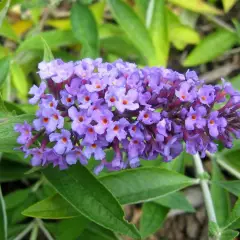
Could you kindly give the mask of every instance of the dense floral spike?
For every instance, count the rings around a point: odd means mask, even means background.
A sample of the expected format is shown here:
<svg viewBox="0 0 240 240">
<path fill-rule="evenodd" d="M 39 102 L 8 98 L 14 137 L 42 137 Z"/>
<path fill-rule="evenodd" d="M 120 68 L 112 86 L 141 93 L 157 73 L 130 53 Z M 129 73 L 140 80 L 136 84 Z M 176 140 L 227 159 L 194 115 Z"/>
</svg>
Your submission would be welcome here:
<svg viewBox="0 0 240 240">
<path fill-rule="evenodd" d="M 119 60 L 113 63 L 102 63 L 102 59 L 83 59 L 82 61 L 65 63 L 58 59 L 48 63 L 42 61 L 39 65 L 39 75 L 42 81 L 39 87 L 34 85 L 30 90 L 29 94 L 33 95 L 29 102 L 34 105 L 38 102 L 39 109 L 36 114 L 36 118 L 31 125 L 27 123 L 15 125 L 15 131 L 20 133 L 18 143 L 24 145 L 20 148 L 28 156 L 32 156 L 32 165 L 46 165 L 50 163 L 64 169 L 78 161 L 82 164 L 87 164 L 89 158 L 94 157 L 99 163 L 94 172 L 99 173 L 104 167 L 113 171 L 129 167 L 137 167 L 140 163 L 139 159 L 151 160 L 161 155 L 164 161 L 169 161 L 178 156 L 183 150 L 183 143 L 186 142 L 186 151 L 191 154 L 201 153 L 204 158 L 206 150 L 212 153 L 217 150 L 217 143 L 221 142 L 228 148 L 232 147 L 233 137 L 240 138 L 240 93 L 234 90 L 230 83 L 223 82 L 221 86 L 205 85 L 203 81 L 199 80 L 197 74 L 193 71 L 189 71 L 184 75 L 169 69 L 153 67 L 137 68 L 135 64 L 130 63 Z M 113 148 L 115 155 L 111 162 L 105 161 L 106 154 L 104 150 Z"/>
</svg>

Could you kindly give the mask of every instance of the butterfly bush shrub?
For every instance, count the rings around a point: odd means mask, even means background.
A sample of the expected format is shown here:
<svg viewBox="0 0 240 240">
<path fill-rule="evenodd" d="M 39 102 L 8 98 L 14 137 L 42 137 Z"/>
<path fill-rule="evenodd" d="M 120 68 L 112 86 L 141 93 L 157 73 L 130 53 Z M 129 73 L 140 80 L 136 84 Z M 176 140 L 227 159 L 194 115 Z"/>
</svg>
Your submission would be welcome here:
<svg viewBox="0 0 240 240">
<path fill-rule="evenodd" d="M 38 88 L 35 84 L 28 93 L 34 96 L 28 101 L 32 104 L 38 104 L 39 108 L 36 113 L 36 119 L 31 123 L 17 124 L 14 129 L 21 134 L 17 140 L 26 156 L 31 156 L 31 162 L 33 166 L 53 164 L 61 169 L 65 169 L 70 165 L 78 163 L 87 164 L 92 155 L 99 163 L 94 171 L 97 175 L 103 168 L 113 171 L 129 167 L 134 168 L 140 165 L 139 159 L 152 160 L 161 155 L 164 161 L 170 161 L 178 156 L 183 150 L 183 143 L 185 142 L 187 152 L 191 154 L 201 153 L 202 158 L 208 150 L 211 154 L 217 151 L 217 142 L 222 142 L 227 149 L 232 147 L 233 136 L 240 137 L 239 111 L 240 105 L 240 94 L 228 83 L 223 80 L 222 85 L 213 86 L 204 84 L 194 71 L 187 71 L 185 75 L 170 69 L 155 67 L 138 68 L 135 64 L 118 60 L 112 63 L 104 62 L 100 59 L 93 60 L 88 58 L 80 61 L 66 63 L 59 59 L 48 62 L 40 62 L 38 73 L 42 81 Z M 112 148 L 115 154 L 111 162 L 106 161 L 106 154 L 104 150 Z"/>
</svg>

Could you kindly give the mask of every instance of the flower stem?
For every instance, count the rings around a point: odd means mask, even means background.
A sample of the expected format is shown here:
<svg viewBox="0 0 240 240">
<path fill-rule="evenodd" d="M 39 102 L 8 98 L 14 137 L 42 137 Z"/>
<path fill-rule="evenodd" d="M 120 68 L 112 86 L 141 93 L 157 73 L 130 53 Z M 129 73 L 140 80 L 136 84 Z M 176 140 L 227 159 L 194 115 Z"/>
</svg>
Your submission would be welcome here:
<svg viewBox="0 0 240 240">
<path fill-rule="evenodd" d="M 215 223 L 217 223 L 216 216 L 212 199 L 208 184 L 208 180 L 203 178 L 203 176 L 205 172 L 202 163 L 201 159 L 198 153 L 194 155 L 193 155 L 195 166 L 196 172 L 197 174 L 200 178 L 200 183 L 203 195 L 206 208 L 209 221 L 211 221 Z"/>
</svg>

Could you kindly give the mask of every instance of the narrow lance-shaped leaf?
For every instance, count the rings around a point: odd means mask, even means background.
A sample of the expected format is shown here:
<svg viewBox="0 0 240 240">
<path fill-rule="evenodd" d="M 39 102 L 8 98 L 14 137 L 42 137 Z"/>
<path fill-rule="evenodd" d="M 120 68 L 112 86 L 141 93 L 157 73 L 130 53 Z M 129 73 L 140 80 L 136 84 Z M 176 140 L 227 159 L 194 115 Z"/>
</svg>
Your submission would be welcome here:
<svg viewBox="0 0 240 240">
<path fill-rule="evenodd" d="M 0 60 L 0 67 L 1 71 L 0 78 L 0 88 L 1 88 L 7 78 L 9 71 L 9 64 L 10 62 L 9 57 L 5 57 L 1 59 Z"/>
<path fill-rule="evenodd" d="M 142 212 L 143 212 L 141 217 L 140 226 L 140 232 L 142 237 L 145 238 L 155 232 L 162 226 L 167 214 L 169 210 L 169 209 L 158 204 L 153 202 L 147 202 L 143 204 Z"/>
<path fill-rule="evenodd" d="M 135 226 L 128 223 L 123 219 L 124 213 L 121 207 L 117 201 L 113 196 L 91 173 L 84 167 L 79 164 L 64 171 L 60 171 L 55 168 L 49 167 L 43 170 L 44 174 L 48 180 L 62 197 L 80 213 L 89 219 L 106 228 L 129 236 L 133 238 L 139 238 L 140 236 Z"/>
<path fill-rule="evenodd" d="M 239 222 L 240 218 L 240 197 L 235 204 L 233 209 L 232 210 L 232 211 L 226 224 L 224 227 L 225 229 L 228 228 L 233 228 L 234 225 L 238 222 Z"/>
<path fill-rule="evenodd" d="M 205 37 L 192 51 L 187 57 L 183 63 L 184 66 L 194 66 L 208 62 L 223 54 L 223 53 L 229 49 L 237 42 L 237 38 L 236 34 L 228 31 L 224 30 L 221 29 Z"/>
<path fill-rule="evenodd" d="M 224 178 L 215 160 L 216 159 L 213 159 L 212 164 L 212 179 L 213 181 L 211 185 L 211 194 L 213 199 L 214 207 L 217 219 L 217 222 L 220 227 L 224 225 L 229 215 L 230 211 L 230 200 L 228 192 L 225 189 L 218 185 L 213 182 L 215 181 L 224 180 Z"/>
<path fill-rule="evenodd" d="M 44 54 L 43 59 L 45 62 L 49 62 L 54 59 L 54 57 L 50 48 L 48 44 L 44 38 L 42 38 L 42 40 L 44 47 Z"/>
<path fill-rule="evenodd" d="M 155 50 L 157 61 L 157 65 L 164 66 L 168 65 L 167 64 L 169 49 L 168 29 L 167 24 L 167 16 L 166 12 L 165 1 L 164 0 L 158 1 L 160 0 L 152 0 L 153 2 L 153 10 L 147 13 L 151 15 L 150 17 L 151 21 L 150 22 L 149 30 Z"/>
<path fill-rule="evenodd" d="M 5 17 L 8 10 L 10 4 L 10 0 L 2 0 L 0 3 L 0 27 L 2 24 L 2 22 Z"/>
<path fill-rule="evenodd" d="M 225 13 L 226 12 L 228 12 L 234 5 L 237 1 L 238 0 L 222 0 L 223 5 Z"/>
<path fill-rule="evenodd" d="M 240 195 L 240 180 L 235 180 L 231 181 L 215 181 L 213 182 L 222 187 L 231 193 L 237 196 L 238 198 Z"/>
<path fill-rule="evenodd" d="M 2 193 L 1 186 L 0 184 L 0 239 L 5 240 L 7 240 L 7 216 L 6 211 L 5 204 Z"/>
<path fill-rule="evenodd" d="M 73 32 L 76 38 L 82 43 L 81 56 L 82 58 L 87 57 L 95 58 L 99 56 L 99 42 L 98 31 L 96 22 L 92 13 L 88 8 L 87 6 L 79 3 L 75 3 L 72 7 L 71 12 L 71 25 L 72 23 Z"/>
<path fill-rule="evenodd" d="M 150 65 L 152 65 L 157 64 L 156 57 L 153 44 L 149 34 L 146 28 L 143 23 L 132 9 L 125 3 L 121 0 L 108 0 L 108 3 L 112 12 L 118 23 L 125 32 L 129 38 L 135 46 L 147 60 Z"/>
</svg>

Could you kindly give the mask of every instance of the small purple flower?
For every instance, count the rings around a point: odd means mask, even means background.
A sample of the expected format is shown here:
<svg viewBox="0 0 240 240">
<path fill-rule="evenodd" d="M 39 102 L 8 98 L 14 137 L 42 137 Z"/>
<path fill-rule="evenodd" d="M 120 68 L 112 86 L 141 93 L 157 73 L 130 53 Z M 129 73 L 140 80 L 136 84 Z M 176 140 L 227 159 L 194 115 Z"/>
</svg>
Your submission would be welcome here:
<svg viewBox="0 0 240 240">
<path fill-rule="evenodd" d="M 138 94 L 136 90 L 134 89 L 130 89 L 127 93 L 126 95 L 125 91 L 126 93 L 126 89 L 125 88 L 121 88 L 117 91 L 117 95 L 118 99 L 115 105 L 119 112 L 122 113 L 126 110 L 131 110 L 131 111 L 135 110 L 139 108 L 139 104 L 138 103 L 134 103 L 137 99 L 138 98 Z"/>
<path fill-rule="evenodd" d="M 73 147 L 72 140 L 71 142 L 70 136 L 71 136 L 70 132 L 62 128 L 61 133 L 51 133 L 49 136 L 50 143 L 51 142 L 57 142 L 53 148 L 57 154 L 61 154 L 69 152 Z"/>
<path fill-rule="evenodd" d="M 40 104 L 39 103 L 40 108 L 57 108 L 58 102 L 52 95 L 48 94 L 47 93 L 44 97 L 43 99 L 42 97 Z"/>
<path fill-rule="evenodd" d="M 73 78 L 71 81 L 70 86 L 66 84 L 65 87 L 65 88 L 69 94 L 71 94 L 73 96 L 77 96 L 78 93 L 80 89 L 80 87 L 82 84 L 82 82 L 80 78 Z"/>
<path fill-rule="evenodd" d="M 92 93 L 88 92 L 85 87 L 84 85 L 80 90 L 77 96 L 79 105 L 80 108 L 84 109 L 88 109 L 91 105 L 94 102 L 98 100 L 98 94 L 96 92 Z"/>
<path fill-rule="evenodd" d="M 99 134 L 103 134 L 109 125 L 112 121 L 113 115 L 113 113 L 108 110 L 105 110 L 101 113 L 97 112 L 99 111 L 94 111 L 92 115 L 92 119 L 97 123 L 94 127 L 95 132 Z"/>
<path fill-rule="evenodd" d="M 56 73 L 55 74 L 52 78 L 52 79 L 55 83 L 59 83 L 63 82 L 67 80 L 72 76 L 74 69 L 74 67 L 73 62 L 70 62 L 66 63 L 62 62 L 62 63 L 57 65 L 55 69 Z"/>
<path fill-rule="evenodd" d="M 107 130 L 106 140 L 109 142 L 112 142 L 116 136 L 116 139 L 117 137 L 120 141 L 126 138 L 127 135 L 127 131 L 126 133 L 125 129 L 129 124 L 129 123 L 126 119 L 122 118 L 118 121 L 112 122 L 109 126 Z"/>
<path fill-rule="evenodd" d="M 86 127 L 85 129 L 84 142 L 91 144 L 92 144 L 96 141 L 98 136 L 96 130 L 95 132 L 94 126 L 93 126 L 90 124 L 89 124 L 84 127 Z"/>
<path fill-rule="evenodd" d="M 84 143 L 84 145 L 86 145 L 83 151 L 84 154 L 87 159 L 90 159 L 92 155 L 93 155 L 96 160 L 101 160 L 105 158 L 106 154 L 103 149 L 103 146 L 104 148 L 107 144 L 106 141 L 97 141 L 90 144 Z"/>
<path fill-rule="evenodd" d="M 54 131 L 58 128 L 59 129 L 63 128 L 64 122 L 64 118 L 61 116 L 59 111 L 53 108 L 43 108 L 42 110 L 41 108 L 37 114 L 38 118 L 33 121 L 33 125 L 36 130 L 38 131 L 42 129 L 44 127 L 48 133 L 50 133 Z"/>
<path fill-rule="evenodd" d="M 195 89 L 193 88 L 192 87 L 189 83 L 185 82 L 181 84 L 180 89 L 175 91 L 175 94 L 181 101 L 186 102 L 193 102 L 195 99 L 197 94 L 196 93 Z"/>
<path fill-rule="evenodd" d="M 69 94 L 66 90 L 62 90 L 60 93 L 61 97 L 61 100 L 62 104 L 63 104 L 68 107 L 72 106 L 74 104 L 74 100 L 75 100 L 73 96 Z"/>
<path fill-rule="evenodd" d="M 66 154 L 66 162 L 70 165 L 76 164 L 77 162 L 78 159 L 82 165 L 86 165 L 88 162 L 86 158 L 83 154 L 82 150 L 78 147 L 76 147 L 74 148 Z"/>
<path fill-rule="evenodd" d="M 94 61 L 92 59 L 88 58 L 87 58 L 80 61 L 79 61 L 75 67 L 74 72 L 76 75 L 82 79 L 88 80 L 91 77 L 95 67 L 94 65 Z"/>
<path fill-rule="evenodd" d="M 40 77 L 42 80 L 46 80 L 52 77 L 56 74 L 56 68 L 58 65 L 58 64 L 62 63 L 62 61 L 58 59 L 48 62 L 44 62 L 44 61 L 39 63 L 38 66 L 39 70 L 38 73 Z"/>
<path fill-rule="evenodd" d="M 141 111 L 140 111 L 139 115 L 137 120 L 138 120 L 142 122 L 147 125 L 152 125 L 150 124 L 157 123 L 160 119 L 160 114 L 159 112 L 155 112 L 151 109 L 146 109 Z"/>
<path fill-rule="evenodd" d="M 225 131 L 225 127 L 227 126 L 227 122 L 225 118 L 223 117 L 219 117 L 219 112 L 217 111 L 213 111 L 215 112 L 211 112 L 208 121 L 208 125 L 209 133 L 212 137 L 216 137 L 221 133 Z"/>
<path fill-rule="evenodd" d="M 132 138 L 142 141 L 144 140 L 143 127 L 139 122 L 136 122 L 132 124 L 128 127 L 128 130 Z"/>
<path fill-rule="evenodd" d="M 15 131 L 20 133 L 20 135 L 17 139 L 17 142 L 20 144 L 26 144 L 32 137 L 32 129 L 31 125 L 29 125 L 26 121 L 22 124 L 16 124 L 14 127 L 14 129 Z"/>
<path fill-rule="evenodd" d="M 72 125 L 72 130 L 76 132 L 80 135 L 82 135 L 84 134 L 86 129 L 86 125 L 87 125 L 91 122 L 91 118 L 87 116 L 87 114 L 86 110 L 81 110 L 79 111 L 75 108 L 77 107 L 72 106 L 72 107 L 68 109 L 68 113 L 69 117 L 73 120 Z"/>
<path fill-rule="evenodd" d="M 33 166 L 37 166 L 44 165 L 44 161 L 45 163 L 46 161 L 45 151 L 43 149 L 39 148 L 34 148 L 30 150 L 29 150 L 27 154 L 28 155 L 32 155 L 31 161 L 31 165 Z"/>
<path fill-rule="evenodd" d="M 118 99 L 117 94 L 117 90 L 118 92 L 119 88 L 113 87 L 109 87 L 108 90 L 105 95 L 105 99 L 108 105 L 108 107 L 112 107 L 115 106 L 116 103 Z M 120 89 L 122 89 L 121 87 Z"/>
<path fill-rule="evenodd" d="M 215 90 L 213 86 L 209 85 L 203 85 L 198 91 L 198 97 L 201 103 L 209 105 L 210 104 L 214 101 L 215 97 Z"/>
<path fill-rule="evenodd" d="M 29 94 L 34 95 L 30 100 L 29 98 L 29 103 L 32 104 L 36 104 L 40 99 L 44 93 L 47 86 L 45 82 L 41 82 L 40 86 L 38 87 L 35 85 L 32 86 L 29 92 Z"/>
<path fill-rule="evenodd" d="M 90 83 L 92 84 L 87 84 L 85 85 L 86 89 L 90 92 L 97 92 L 101 91 L 106 88 L 107 84 L 107 79 L 105 78 L 98 78 L 97 76 L 93 76 L 90 80 Z"/>
<path fill-rule="evenodd" d="M 205 107 L 201 106 L 202 107 L 199 107 L 195 110 L 191 107 L 189 112 L 185 121 L 185 126 L 187 130 L 194 130 L 196 128 L 200 129 L 204 127 L 206 124 L 206 119 L 202 118 L 206 115 L 206 111 Z"/>
<path fill-rule="evenodd" d="M 162 119 L 162 120 L 158 122 L 157 127 L 157 134 L 156 139 L 159 141 L 163 142 L 165 137 L 169 136 L 168 135 L 166 131 L 169 130 L 171 130 L 171 124 L 169 120 L 167 119 Z"/>
</svg>

